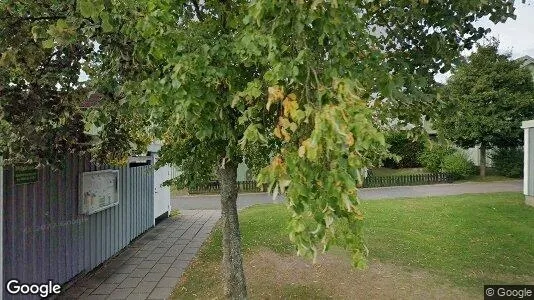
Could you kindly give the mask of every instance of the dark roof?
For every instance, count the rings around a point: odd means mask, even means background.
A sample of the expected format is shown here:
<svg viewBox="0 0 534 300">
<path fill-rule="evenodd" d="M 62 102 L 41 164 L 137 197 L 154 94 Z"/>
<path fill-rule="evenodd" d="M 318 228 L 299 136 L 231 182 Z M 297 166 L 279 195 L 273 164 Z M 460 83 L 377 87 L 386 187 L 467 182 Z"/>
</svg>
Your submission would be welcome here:
<svg viewBox="0 0 534 300">
<path fill-rule="evenodd" d="M 531 57 L 527 55 L 521 57 L 516 59 L 516 60 L 520 62 L 523 67 L 530 64 L 534 64 L 534 58 Z"/>
</svg>

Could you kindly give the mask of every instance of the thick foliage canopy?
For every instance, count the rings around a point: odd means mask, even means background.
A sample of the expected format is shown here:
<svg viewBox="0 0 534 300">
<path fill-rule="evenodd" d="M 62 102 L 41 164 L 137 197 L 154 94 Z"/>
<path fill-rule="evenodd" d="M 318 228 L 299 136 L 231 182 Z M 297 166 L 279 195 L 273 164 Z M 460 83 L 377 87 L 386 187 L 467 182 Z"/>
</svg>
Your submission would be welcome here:
<svg viewBox="0 0 534 300">
<path fill-rule="evenodd" d="M 58 40 L 67 40 L 71 30 L 62 18 L 65 12 L 75 10 L 71 3 L 48 3 L 44 5 L 8 1 L 1 4 L 0 33 L 0 116 L 0 142 L 3 152 L 7 152 L 10 161 L 22 161 L 39 157 L 44 158 L 45 162 L 55 162 L 61 159 L 61 154 L 73 150 L 79 150 L 87 140 L 83 133 L 83 119 L 77 107 L 87 92 L 77 83 L 81 62 L 91 49 L 82 43 L 58 44 L 55 48 L 53 40 L 40 38 L 44 35 L 54 34 Z"/>
<path fill-rule="evenodd" d="M 7 158 L 8 163 L 36 162 L 44 164 L 61 164 L 66 153 L 94 150 L 100 159 L 112 162 L 122 161 L 135 144 L 147 143 L 146 135 L 142 136 L 130 129 L 142 123 L 142 118 L 125 117 L 113 112 L 118 110 L 116 97 L 104 88 L 98 90 L 102 93 L 96 97 L 81 75 L 82 68 L 90 72 L 92 65 L 100 63 L 96 36 L 105 32 L 100 19 L 80 15 L 79 11 L 84 5 L 73 1 L 9 1 L 0 2 L 0 150 Z M 87 118 L 88 105 L 100 108 L 105 105 L 107 113 L 98 115 L 98 119 Z M 104 127 L 100 132 L 101 139 L 92 139 L 85 132 L 95 126 Z M 117 86 L 116 74 L 112 74 L 107 80 Z M 90 9 L 103 9 L 103 1 Z M 117 156 L 109 153 L 109 149 L 121 154 Z"/>
<path fill-rule="evenodd" d="M 85 88 L 104 96 L 101 108 L 90 112 L 86 120 L 103 127 L 102 144 L 108 145 L 106 158 L 116 160 L 124 153 L 133 135 L 140 144 L 148 132 L 164 142 L 160 162 L 177 164 L 184 172 L 176 181 L 185 186 L 198 184 L 209 177 L 214 167 L 243 160 L 257 169 L 264 166 L 258 177 L 259 183 L 268 183 L 274 193 L 285 192 L 292 212 L 291 237 L 301 254 L 315 256 L 317 244 L 339 243 L 352 251 L 355 263 L 361 266 L 366 251 L 360 234 L 363 217 L 358 205 L 356 185 L 362 180 L 360 170 L 377 162 L 385 153 L 384 137 L 375 128 L 393 117 L 416 125 L 421 120 L 420 113 L 429 103 L 434 86 L 432 78 L 437 71 L 447 71 L 457 61 L 460 52 L 482 37 L 487 30 L 472 25 L 477 18 L 488 16 L 495 21 L 503 21 L 513 16 L 513 0 L 433 1 L 399 0 L 319 1 L 210 1 L 152 0 L 148 1 L 78 0 L 75 7 L 65 7 L 65 14 L 54 19 L 44 5 L 28 11 L 34 1 L 12 1 L 2 5 L 2 11 L 10 14 L 2 20 L 3 31 L 10 21 L 43 18 L 47 27 L 35 36 L 29 33 L 37 24 L 28 21 L 26 30 L 12 34 L 26 43 L 36 43 L 40 53 L 50 53 L 66 47 L 83 47 L 84 68 L 90 78 Z M 2 77 L 3 89 L 14 83 L 20 94 L 27 91 L 23 84 L 41 76 L 21 77 L 15 72 L 30 49 L 23 42 L 2 41 L 3 62 L 10 61 L 9 74 Z M 5 110 L 15 99 L 2 96 L 2 106 Z M 79 58 L 72 58 L 70 70 L 78 71 Z M 33 72 L 43 62 L 27 69 Z M 48 1 L 57 6 L 63 1 Z"/>
<path fill-rule="evenodd" d="M 489 45 L 479 47 L 478 51 L 469 57 L 468 62 L 459 66 L 447 83 L 441 94 L 441 101 L 436 118 L 435 126 L 444 137 L 463 147 L 472 147 L 483 143 L 487 148 L 494 147 L 513 147 L 522 144 L 523 134 L 521 127 L 521 121 L 534 118 L 534 84 L 530 72 L 515 61 L 510 60 L 510 56 L 498 53 L 498 44 L 494 42 Z"/>
</svg>

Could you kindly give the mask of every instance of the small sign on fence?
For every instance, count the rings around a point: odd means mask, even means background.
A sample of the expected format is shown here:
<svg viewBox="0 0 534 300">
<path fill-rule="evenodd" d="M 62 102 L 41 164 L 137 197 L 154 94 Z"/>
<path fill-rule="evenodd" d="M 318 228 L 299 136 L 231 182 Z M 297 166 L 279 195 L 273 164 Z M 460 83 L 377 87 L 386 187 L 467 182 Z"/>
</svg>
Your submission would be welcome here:
<svg viewBox="0 0 534 300">
<path fill-rule="evenodd" d="M 38 181 L 38 171 L 34 166 L 26 165 L 20 165 L 14 167 L 14 181 L 15 185 L 28 184 L 34 183 Z"/>
</svg>

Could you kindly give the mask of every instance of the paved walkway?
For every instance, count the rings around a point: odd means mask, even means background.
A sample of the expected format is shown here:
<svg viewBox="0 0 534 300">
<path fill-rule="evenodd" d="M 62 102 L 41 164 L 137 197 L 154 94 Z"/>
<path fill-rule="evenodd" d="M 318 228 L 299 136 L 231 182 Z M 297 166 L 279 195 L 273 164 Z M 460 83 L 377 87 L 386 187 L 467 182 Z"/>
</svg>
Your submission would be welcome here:
<svg viewBox="0 0 534 300">
<path fill-rule="evenodd" d="M 523 189 L 523 180 L 510 180 L 508 181 L 486 182 L 472 182 L 445 184 L 410 186 L 389 187 L 375 188 L 367 188 L 359 190 L 360 197 L 364 200 L 387 199 L 391 198 L 414 197 L 444 196 L 449 195 L 455 195 L 473 193 L 484 193 L 507 192 L 521 192 Z"/>
<path fill-rule="evenodd" d="M 194 257 L 220 217 L 220 212 L 216 210 L 184 210 L 180 216 L 164 220 L 141 236 L 116 257 L 112 259 L 93 274 L 81 279 L 58 298 L 62 299 L 168 299 L 184 271 Z"/>
<path fill-rule="evenodd" d="M 410 197 L 420 197 L 437 196 L 454 195 L 470 193 L 518 192 L 522 192 L 523 184 L 523 180 L 511 180 L 509 181 L 487 182 L 471 182 L 447 184 L 443 184 L 412 186 L 387 187 L 379 188 L 368 188 L 360 189 L 358 192 L 362 200 L 369 200 L 395 198 Z M 172 208 L 181 209 L 220 210 L 220 195 L 192 195 L 190 196 L 179 196 L 171 200 Z M 240 209 L 256 204 L 269 203 L 279 203 L 284 201 L 284 197 L 280 196 L 273 201 L 272 196 L 265 193 L 255 193 L 251 194 L 240 194 L 237 201 L 238 207 Z"/>
</svg>

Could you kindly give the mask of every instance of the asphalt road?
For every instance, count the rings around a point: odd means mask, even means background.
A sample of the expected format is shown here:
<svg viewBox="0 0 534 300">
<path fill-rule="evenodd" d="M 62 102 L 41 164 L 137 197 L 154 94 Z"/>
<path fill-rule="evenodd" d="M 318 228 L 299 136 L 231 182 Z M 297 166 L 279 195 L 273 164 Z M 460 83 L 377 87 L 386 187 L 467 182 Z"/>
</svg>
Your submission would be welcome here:
<svg viewBox="0 0 534 300">
<path fill-rule="evenodd" d="M 449 184 L 444 184 L 413 186 L 371 188 L 359 189 L 359 195 L 362 200 L 369 200 L 414 197 L 422 197 L 435 196 L 454 195 L 472 193 L 516 192 L 521 192 L 523 188 L 523 180 L 512 180 L 510 181 L 488 182 L 484 183 L 472 182 Z M 186 196 L 179 196 L 171 199 L 171 205 L 173 209 L 187 210 L 194 209 L 209 210 L 220 209 L 220 195 L 188 195 Z M 254 193 L 250 194 L 240 194 L 237 201 L 238 210 L 255 204 L 270 203 L 280 203 L 284 201 L 283 196 L 278 196 L 274 201 L 271 195 L 264 193 Z"/>
</svg>

